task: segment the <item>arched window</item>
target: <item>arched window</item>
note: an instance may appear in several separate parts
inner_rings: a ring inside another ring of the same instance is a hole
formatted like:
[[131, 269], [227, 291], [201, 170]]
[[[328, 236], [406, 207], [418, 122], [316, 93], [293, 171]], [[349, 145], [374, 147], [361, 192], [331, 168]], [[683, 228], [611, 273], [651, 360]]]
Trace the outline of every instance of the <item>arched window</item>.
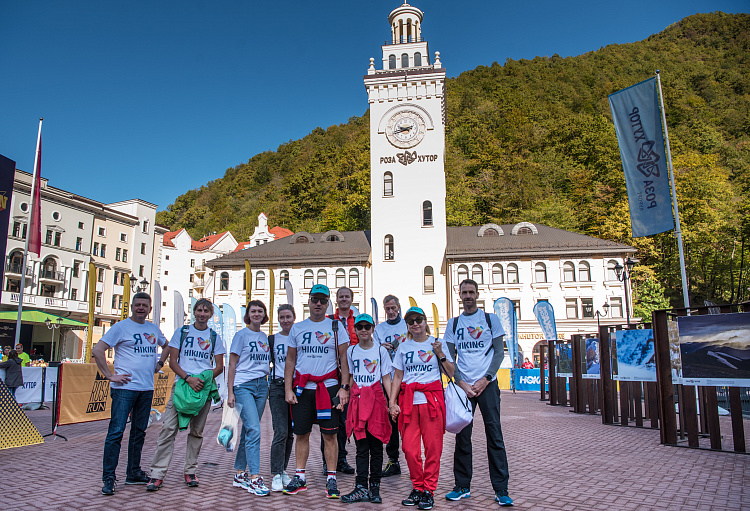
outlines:
[[519, 228], [516, 234], [519, 235], [524, 235], [533, 234], [533, 232], [531, 228], [527, 227], [524, 226], [524, 227]]
[[579, 263], [579, 282], [590, 282], [591, 280], [590, 266], [587, 262], [583, 261]]
[[472, 266], [472, 280], [473, 280], [479, 284], [483, 284], [483, 269], [481, 265], [477, 264], [476, 264]]
[[507, 268], [507, 279], [509, 284], [514, 284], [519, 283], [518, 272], [518, 268], [516, 264], [510, 263]]
[[575, 267], [573, 263], [568, 261], [564, 263], [563, 268], [563, 282], [576, 282], [575, 275]]
[[544, 263], [536, 263], [535, 268], [535, 283], [546, 283], [547, 281], [546, 267]]
[[360, 287], [359, 276], [359, 271], [356, 269], [352, 268], [349, 272], [349, 287], [353, 289]]
[[417, 52], [414, 55], [414, 66], [420, 66], [422, 65], [421, 60], [421, 53]]
[[326, 237], [326, 239], [327, 242], [336, 242], [340, 241], [340, 239], [338, 235], [332, 234]]
[[390, 55], [389, 58], [389, 69], [396, 69], [396, 56], [394, 55]]
[[314, 275], [312, 270], [306, 270], [304, 274], [304, 286], [307, 290], [308, 289], [312, 288], [314, 284]]
[[492, 280], [493, 284], [504, 284], [504, 278], [503, 269], [502, 265], [498, 264], [494, 264], [492, 268]]
[[289, 279], [289, 272], [285, 270], [280, 271], [279, 282], [279, 288], [281, 289], [285, 289], [285, 283], [290, 280]]
[[309, 243], [309, 239], [305, 236], [301, 235], [302, 236], [298, 236], [295, 240], [295, 243]]
[[[58, 278], [56, 276], [57, 262], [53, 257], [49, 257], [43, 262], [42, 269], [42, 277], [52, 279]], [[100, 275], [103, 275], [103, 269], [99, 269], [100, 271]], [[99, 281], [100, 282], [104, 282], [103, 276]]]
[[265, 273], [262, 271], [260, 271], [256, 273], [255, 282], [255, 286], [256, 290], [264, 290], [265, 288]]
[[459, 284], [464, 281], [464, 280], [469, 278], [469, 274], [468, 267], [465, 265], [460, 265], [457, 269], [457, 283]]
[[335, 285], [338, 288], [345, 287], [346, 285], [346, 274], [345, 270], [340, 268], [336, 270], [336, 275], [335, 273], [336, 278]]
[[432, 266], [426, 266], [424, 269], [424, 273], [423, 284], [425, 293], [430, 293], [434, 292], [434, 274]]
[[433, 226], [432, 206], [431, 201], [423, 201], [423, 226]]
[[408, 68], [409, 66], [409, 58], [408, 54], [405, 53], [401, 55], [401, 67], [404, 68]]
[[392, 235], [386, 235], [384, 239], [384, 260], [394, 260], [394, 239]]
[[322, 269], [319, 269], [317, 275], [317, 284], [327, 285], [327, 274], [326, 270]]
[[618, 280], [617, 275], [615, 268], [617, 264], [617, 261], [613, 260], [609, 260], [607, 264], [607, 280], [610, 281], [614, 281]]
[[228, 291], [229, 289], [229, 276], [228, 272], [222, 272], [220, 275], [220, 291]]
[[393, 196], [393, 176], [391, 172], [385, 172], [384, 177], [384, 193], [383, 191], [384, 196]]

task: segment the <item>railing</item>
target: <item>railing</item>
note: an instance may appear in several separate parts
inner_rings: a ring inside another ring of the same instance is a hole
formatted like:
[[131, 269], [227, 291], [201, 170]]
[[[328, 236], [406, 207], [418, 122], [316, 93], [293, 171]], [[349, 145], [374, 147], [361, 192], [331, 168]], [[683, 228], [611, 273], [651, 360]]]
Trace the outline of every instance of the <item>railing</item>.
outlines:
[[39, 277], [43, 279], [62, 281], [64, 280], [64, 272], [45, 270], [39, 270]]
[[[33, 295], [24, 294], [23, 298], [23, 302], [26, 304], [35, 304], [35, 296]], [[15, 303], [19, 303], [19, 299], [20, 293], [11, 293], [11, 302]]]
[[196, 264], [194, 268], [195, 273], [201, 273], [206, 271], [206, 269], [205, 264]]
[[421, 37], [411, 36], [413, 37], [409, 37], [407, 41], [400, 41], [400, 40], [395, 42], [391, 40], [386, 40], [383, 45], [391, 46], [389, 45], [404, 44], [417, 42], [421, 42], [425, 40], [420, 36]]
[[[22, 269], [23, 265], [22, 264], [14, 263], [7, 262], [5, 268], [5, 273], [21, 274]], [[32, 276], [32, 270], [31, 266], [26, 266], [26, 276]]]
[[55, 307], [62, 308], [66, 308], [67, 306], [67, 300], [62, 299], [53, 297], [44, 297], [45, 301], [45, 306]]

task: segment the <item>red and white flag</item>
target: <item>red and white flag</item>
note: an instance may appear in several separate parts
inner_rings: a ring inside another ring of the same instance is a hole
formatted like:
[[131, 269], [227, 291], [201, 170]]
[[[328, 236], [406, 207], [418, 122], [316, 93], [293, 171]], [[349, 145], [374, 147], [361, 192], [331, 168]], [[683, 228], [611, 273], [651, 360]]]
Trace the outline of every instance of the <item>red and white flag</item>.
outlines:
[[33, 194], [29, 230], [29, 251], [34, 253], [40, 257], [41, 247], [41, 193], [40, 188], [41, 180], [40, 176], [41, 172], [41, 130], [42, 120], [40, 120], [38, 139], [35, 160], [35, 169], [33, 178], [32, 193]]

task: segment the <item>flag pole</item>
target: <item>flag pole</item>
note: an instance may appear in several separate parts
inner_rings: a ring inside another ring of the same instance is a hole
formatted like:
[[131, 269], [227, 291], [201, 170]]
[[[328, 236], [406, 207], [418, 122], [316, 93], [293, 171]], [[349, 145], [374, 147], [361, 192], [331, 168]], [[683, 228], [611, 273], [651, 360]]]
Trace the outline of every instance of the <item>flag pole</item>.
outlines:
[[665, 109], [660, 78], [660, 70], [656, 70], [656, 76], [658, 85], [663, 126], [665, 139], [669, 173], [672, 192], [672, 199], [675, 217], [675, 234], [677, 238], [680, 264], [683, 295], [683, 303], [685, 308], [690, 308], [689, 292], [686, 274], [686, 270], [682, 237], [674, 175], [667, 124], [666, 120]]
[[[21, 276], [18, 309], [18, 314], [16, 324], [14, 349], [20, 341], [21, 323], [23, 304], [23, 300], [25, 285], [26, 268], [28, 259], [29, 242], [31, 237], [31, 218], [34, 208], [34, 202], [36, 182], [37, 175], [39, 171], [39, 165], [42, 122], [44, 118], [39, 118], [38, 136], [35, 154], [34, 169], [30, 194], [29, 210], [27, 217], [27, 229], [25, 242], [24, 255], [21, 271]], [[38, 207], [41, 208], [41, 203]]]

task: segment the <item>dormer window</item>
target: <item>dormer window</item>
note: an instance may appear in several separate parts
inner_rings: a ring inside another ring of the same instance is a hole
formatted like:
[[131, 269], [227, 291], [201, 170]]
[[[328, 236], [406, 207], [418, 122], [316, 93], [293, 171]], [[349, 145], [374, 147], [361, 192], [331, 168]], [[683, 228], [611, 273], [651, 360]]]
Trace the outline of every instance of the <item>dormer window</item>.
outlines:
[[526, 235], [533, 234], [533, 231], [528, 227], [522, 227], [515, 233], [518, 235]]
[[309, 243], [309, 239], [305, 236], [298, 236], [294, 242], [299, 244], [302, 243]]

